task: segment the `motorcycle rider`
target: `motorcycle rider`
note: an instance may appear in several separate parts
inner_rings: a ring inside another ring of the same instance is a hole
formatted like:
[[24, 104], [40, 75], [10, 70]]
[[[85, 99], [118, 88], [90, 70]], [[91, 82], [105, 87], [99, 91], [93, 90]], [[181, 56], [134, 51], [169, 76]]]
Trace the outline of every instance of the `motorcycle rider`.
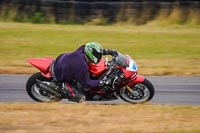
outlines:
[[102, 55], [111, 55], [116, 57], [118, 54], [118, 52], [114, 50], [108, 49], [103, 49], [103, 47], [97, 42], [90, 42], [86, 44], [81, 46], [76, 50], [74, 52], [61, 54], [52, 63], [52, 76], [54, 80], [63, 83], [65, 83], [65, 87], [67, 90], [66, 94], [67, 93], [71, 99], [72, 100], [78, 102], [83, 102], [86, 98], [84, 94], [80, 89], [75, 86], [75, 81], [77, 81], [83, 86], [87, 88], [95, 88], [104, 86], [107, 82], [103, 80], [94, 80], [90, 79], [89, 72], [89, 64], [91, 63], [98, 64], [102, 57]]

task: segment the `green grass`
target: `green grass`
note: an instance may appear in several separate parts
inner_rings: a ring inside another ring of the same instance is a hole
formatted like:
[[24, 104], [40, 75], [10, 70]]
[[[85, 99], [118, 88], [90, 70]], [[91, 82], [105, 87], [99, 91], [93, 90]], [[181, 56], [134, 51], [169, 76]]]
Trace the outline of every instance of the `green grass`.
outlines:
[[0, 68], [0, 73], [28, 73], [36, 71], [28, 66], [25, 59], [32, 57], [45, 57], [50, 56], [55, 57], [64, 52], [69, 52], [74, 50], [82, 44], [84, 44], [90, 41], [96, 41], [101, 43], [104, 48], [109, 48], [116, 49], [123, 53], [129, 54], [138, 62], [140, 74], [151, 75], [193, 75], [200, 76], [200, 27], [198, 26], [164, 26], [166, 27], [148, 25], [144, 26], [123, 26], [119, 25], [105, 26], [77, 25], [65, 25], [45, 24], [11, 23], [6, 23], [0, 22], [0, 63], [2, 64]]

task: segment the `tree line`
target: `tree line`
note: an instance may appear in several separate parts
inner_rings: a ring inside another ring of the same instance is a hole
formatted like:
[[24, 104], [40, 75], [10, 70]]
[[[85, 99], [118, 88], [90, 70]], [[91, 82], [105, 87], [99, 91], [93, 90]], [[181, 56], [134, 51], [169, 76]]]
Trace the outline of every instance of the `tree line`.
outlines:
[[21, 22], [44, 23], [61, 23], [66, 24], [70, 23], [77, 24], [83, 24], [87, 23], [104, 25], [108, 24], [119, 23], [130, 23], [138, 25], [142, 25], [154, 20], [163, 20], [163, 18], [174, 23], [183, 24], [187, 23], [191, 21], [196, 24], [200, 24], [200, 2], [191, 0], [186, 1], [184, 0], [179, 1], [175, 0], [130, 0], [110, 0], [106, 1], [86, 0], [78, 0], [80, 1], [72, 0], [17, 0], [2, 0], [0, 3], [0, 17], [1, 21], [14, 21]]

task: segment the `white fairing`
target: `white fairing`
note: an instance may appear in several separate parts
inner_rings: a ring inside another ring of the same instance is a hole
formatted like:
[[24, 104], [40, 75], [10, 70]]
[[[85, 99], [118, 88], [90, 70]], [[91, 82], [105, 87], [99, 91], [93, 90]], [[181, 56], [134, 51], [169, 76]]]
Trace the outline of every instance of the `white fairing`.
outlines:
[[137, 64], [136, 63], [133, 59], [129, 59], [129, 67], [126, 67], [127, 72], [128, 71], [131, 71], [136, 72], [138, 68], [137, 69]]

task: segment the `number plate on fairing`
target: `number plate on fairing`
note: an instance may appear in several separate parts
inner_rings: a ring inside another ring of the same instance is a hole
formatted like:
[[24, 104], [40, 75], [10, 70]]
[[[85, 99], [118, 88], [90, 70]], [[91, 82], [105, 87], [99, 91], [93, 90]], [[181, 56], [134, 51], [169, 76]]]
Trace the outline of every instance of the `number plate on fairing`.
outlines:
[[129, 71], [133, 71], [133, 72], [137, 71], [137, 65], [134, 60], [130, 59], [129, 62], [129, 67], [126, 67], [126, 70]]

